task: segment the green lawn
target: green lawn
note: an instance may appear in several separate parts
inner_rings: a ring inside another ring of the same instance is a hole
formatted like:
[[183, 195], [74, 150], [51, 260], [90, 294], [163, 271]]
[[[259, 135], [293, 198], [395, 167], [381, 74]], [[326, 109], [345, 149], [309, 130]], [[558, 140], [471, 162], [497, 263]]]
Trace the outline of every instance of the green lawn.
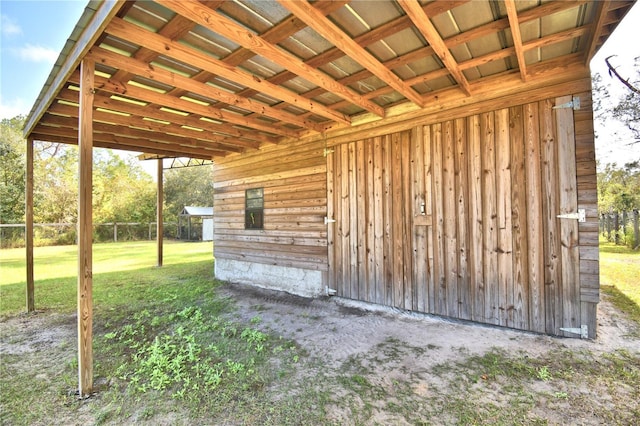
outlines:
[[[39, 335], [39, 330], [23, 325], [25, 302], [25, 270], [24, 249], [0, 250], [1, 283], [0, 288], [0, 321], [2, 338], [19, 349], [2, 354], [0, 365], [0, 424], [51, 424], [78, 424], [88, 417], [87, 424], [116, 424], [145, 422], [167, 424], [203, 424], [210, 415], [233, 418], [230, 423], [265, 424], [260, 420], [251, 421], [251, 417], [270, 412], [264, 407], [255, 407], [255, 400], [261, 398], [267, 405], [273, 405], [266, 385], [293, 374], [294, 366], [300, 356], [294, 342], [264, 333], [256, 328], [261, 318], [253, 318], [248, 324], [233, 319], [233, 301], [216, 293], [220, 283], [213, 278], [212, 243], [167, 242], [165, 246], [163, 268], [156, 267], [156, 245], [152, 242], [94, 244], [93, 300], [94, 304], [93, 346], [95, 386], [99, 393], [85, 404], [72, 394], [77, 382], [77, 364], [73, 336], [47, 338], [47, 350], [24, 350], [34, 343], [28, 336]], [[76, 247], [37, 247], [34, 252], [36, 313], [32, 315], [33, 321], [42, 321], [40, 327], [47, 330], [74, 329], [76, 302]], [[314, 411], [308, 407], [300, 409], [293, 398], [282, 398], [285, 406], [278, 409], [272, 424], [288, 423], [281, 417]]]
[[603, 292], [611, 297], [613, 302], [619, 309], [640, 324], [640, 251], [634, 251], [624, 246], [616, 245], [606, 241], [600, 241], [600, 272], [601, 284]]
[[[51, 308], [62, 308], [66, 310], [75, 308], [75, 293], [77, 277], [77, 246], [34, 247], [34, 265], [36, 309]], [[126, 280], [137, 276], [141, 277], [153, 271], [157, 262], [157, 247], [155, 242], [130, 242], [97, 244], [93, 245], [93, 266], [94, 282], [98, 287], [107, 280], [113, 281], [113, 276], [106, 275], [114, 272], [139, 271], [139, 273], [127, 274], [122, 278]], [[0, 250], [0, 314], [4, 315], [24, 309], [26, 272], [25, 248]], [[211, 242], [183, 242], [165, 241], [163, 253], [163, 265], [170, 266], [208, 261], [210, 274], [213, 275], [213, 246]]]

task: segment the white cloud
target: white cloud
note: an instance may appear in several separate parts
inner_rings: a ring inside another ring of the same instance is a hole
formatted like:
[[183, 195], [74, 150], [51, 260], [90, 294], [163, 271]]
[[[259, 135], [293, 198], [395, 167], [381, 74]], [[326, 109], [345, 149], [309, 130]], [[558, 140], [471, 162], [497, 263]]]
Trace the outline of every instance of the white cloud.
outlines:
[[15, 50], [21, 59], [26, 61], [33, 62], [42, 62], [49, 63], [53, 64], [58, 56], [58, 51], [38, 45], [27, 44], [22, 47]]
[[0, 17], [1, 28], [2, 34], [6, 36], [10, 36], [22, 34], [22, 30], [20, 26], [8, 16], [3, 14]]
[[21, 114], [27, 115], [29, 111], [29, 107], [24, 99], [18, 98], [8, 100], [0, 96], [0, 119], [9, 119]]

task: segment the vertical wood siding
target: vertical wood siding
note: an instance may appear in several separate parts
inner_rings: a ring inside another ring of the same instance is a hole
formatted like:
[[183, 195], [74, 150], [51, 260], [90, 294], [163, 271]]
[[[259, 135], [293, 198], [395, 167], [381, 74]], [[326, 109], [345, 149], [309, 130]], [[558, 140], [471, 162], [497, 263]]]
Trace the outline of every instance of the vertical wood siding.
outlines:
[[[407, 131], [355, 141], [337, 146], [329, 161], [329, 205], [334, 207], [337, 220], [334, 233], [330, 234], [330, 260], [329, 283], [342, 296], [451, 317], [533, 331], [561, 334], [560, 327], [579, 327], [584, 323], [595, 333], [595, 305], [598, 300], [595, 165], [589, 94], [582, 93], [583, 110], [552, 109], [572, 97], [550, 99], [417, 127]], [[589, 222], [579, 224], [574, 220], [556, 218], [558, 214], [575, 212], [577, 208], [586, 208]]]
[[[583, 105], [580, 111], [552, 109], [571, 97], [548, 99], [418, 126], [387, 135], [368, 137], [335, 146], [331, 155], [324, 157], [325, 142], [294, 142], [216, 161], [215, 171], [215, 257], [327, 271], [328, 285], [341, 296], [422, 312], [550, 334], [562, 334], [560, 328], [588, 324], [591, 338], [595, 336], [596, 308], [599, 299], [597, 206], [595, 156], [590, 93], [579, 93]], [[263, 186], [265, 201], [265, 230], [244, 230], [244, 190]], [[588, 221], [583, 223], [555, 217], [585, 207]], [[324, 215], [337, 221], [325, 226]]]
[[[327, 249], [327, 228], [323, 221], [328, 209], [334, 207], [327, 204], [327, 176], [326, 159], [323, 154], [324, 145], [321, 141], [312, 143], [295, 143], [284, 146], [271, 146], [252, 153], [216, 160], [214, 179], [214, 256], [220, 258], [320, 270], [328, 270]], [[264, 187], [264, 230], [244, 230], [245, 189]]]

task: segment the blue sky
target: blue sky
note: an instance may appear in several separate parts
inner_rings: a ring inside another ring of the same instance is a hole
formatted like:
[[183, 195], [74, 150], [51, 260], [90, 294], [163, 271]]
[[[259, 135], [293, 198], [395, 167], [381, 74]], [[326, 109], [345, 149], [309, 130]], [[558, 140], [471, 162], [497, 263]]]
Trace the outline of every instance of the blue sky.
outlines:
[[[10, 118], [20, 114], [28, 114], [48, 75], [61, 50], [87, 4], [86, 0], [21, 0], [0, 0], [0, 118]], [[632, 67], [633, 58], [640, 56], [640, 43], [637, 36], [640, 23], [640, 5], [637, 3], [592, 62], [592, 71], [602, 73], [606, 83], [612, 83], [612, 90], [623, 88], [606, 74], [605, 56], [618, 55], [613, 61], [622, 75], [633, 76], [635, 72]], [[603, 162], [629, 160], [629, 156], [640, 158], [638, 146], [632, 147], [625, 144], [625, 136], [623, 132], [603, 145], [601, 139], [597, 154]]]
[[86, 0], [51, 1], [33, 1], [29, 0], [17, 1], [0, 0], [0, 113], [0, 118], [10, 118], [19, 114], [28, 114], [56, 59], [87, 4]]

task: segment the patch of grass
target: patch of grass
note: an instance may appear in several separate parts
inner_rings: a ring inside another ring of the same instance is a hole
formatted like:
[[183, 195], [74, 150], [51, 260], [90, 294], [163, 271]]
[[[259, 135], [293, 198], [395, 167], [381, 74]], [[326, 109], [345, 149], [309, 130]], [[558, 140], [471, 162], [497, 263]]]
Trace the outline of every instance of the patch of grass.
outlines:
[[[157, 259], [156, 244], [154, 241], [131, 242], [93, 244], [93, 274], [98, 274], [116, 271], [126, 271], [142, 269], [155, 266]], [[37, 281], [77, 276], [77, 246], [51, 246], [34, 248], [34, 276]], [[163, 265], [170, 265], [208, 260], [212, 261], [213, 246], [211, 242], [183, 242], [167, 240], [163, 245]], [[13, 284], [24, 283], [26, 279], [26, 253], [24, 248], [0, 249], [0, 268], [3, 272], [0, 276], [0, 291], [5, 291], [1, 286]]]
[[640, 305], [633, 300], [615, 286], [602, 286], [601, 291], [608, 296], [613, 305], [628, 319], [635, 323], [634, 329], [630, 331], [630, 335], [637, 338], [640, 337]]
[[[442, 401], [444, 412], [455, 413], [462, 423], [480, 424], [489, 421], [498, 424], [535, 424], [546, 423], [547, 416], [555, 421], [572, 422], [570, 414], [562, 421], [562, 416], [573, 411], [588, 410], [593, 416], [610, 424], [632, 424], [638, 420], [640, 391], [640, 353], [632, 353], [625, 351], [616, 351], [600, 357], [589, 351], [572, 351], [565, 349], [554, 349], [539, 357], [531, 357], [524, 354], [510, 355], [498, 348], [480, 356], [472, 356], [457, 364], [445, 363], [440, 365], [433, 371], [451, 384], [457, 383], [459, 399]], [[594, 405], [590, 391], [604, 386], [614, 406]], [[484, 404], [482, 396], [497, 391], [495, 406]], [[531, 415], [532, 410], [543, 401], [545, 405], [538, 415]], [[464, 406], [459, 403], [465, 401]]]
[[640, 251], [634, 251], [624, 246], [620, 246], [604, 241], [600, 241], [600, 272], [601, 284], [604, 286], [614, 286], [638, 306], [640, 306], [640, 282], [637, 277], [640, 276]]
[[[211, 245], [195, 244], [195, 253], [189, 244], [174, 244], [175, 249], [165, 252], [165, 267], [141, 266], [154, 264], [155, 244], [122, 243], [94, 245], [94, 272], [93, 289], [94, 311], [94, 383], [97, 394], [88, 400], [78, 401], [72, 390], [77, 389], [77, 365], [73, 331], [75, 327], [76, 285], [75, 270], [63, 272], [65, 268], [51, 268], [51, 276], [36, 277], [36, 304], [39, 318], [63, 316], [70, 342], [49, 350], [2, 356], [0, 367], [0, 424], [42, 424], [55, 417], [61, 422], [116, 423], [219, 423], [284, 424], [288, 418], [317, 423], [324, 413], [315, 400], [299, 399], [294, 395], [277, 400], [267, 389], [277, 382], [286, 382], [297, 370], [299, 360], [306, 355], [294, 342], [272, 335], [260, 329], [262, 319], [257, 314], [245, 323], [235, 319], [233, 302], [217, 293], [219, 285], [212, 277]], [[6, 322], [24, 309], [24, 282], [2, 284], [2, 305], [0, 313]], [[73, 249], [56, 247], [61, 264], [69, 264]], [[18, 262], [10, 259], [21, 254], [3, 252], [3, 282], [6, 263], [19, 270]], [[323, 392], [314, 391], [309, 394], [315, 397]], [[33, 374], [23, 374], [33, 367]], [[135, 263], [138, 269], [129, 269]]]
[[600, 244], [600, 267], [601, 289], [610, 299], [614, 306], [624, 314], [626, 318], [635, 323], [637, 327], [630, 333], [635, 337], [640, 337], [640, 282], [638, 278], [640, 274], [640, 251], [635, 251], [625, 246], [616, 245], [601, 239]]

